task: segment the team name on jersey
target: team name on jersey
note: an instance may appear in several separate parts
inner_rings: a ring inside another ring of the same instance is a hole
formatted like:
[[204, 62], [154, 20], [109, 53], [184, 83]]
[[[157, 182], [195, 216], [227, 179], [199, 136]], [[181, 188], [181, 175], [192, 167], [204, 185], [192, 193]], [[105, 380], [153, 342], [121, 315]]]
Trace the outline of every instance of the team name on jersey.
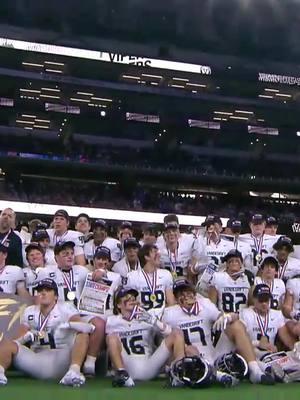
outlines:
[[120, 337], [126, 337], [130, 336], [143, 334], [144, 329], [135, 329], [137, 330], [133, 330], [125, 332], [120, 332], [118, 333]]
[[10, 282], [7, 280], [0, 280], [0, 284], [7, 284]]
[[[268, 327], [267, 330], [267, 332], [271, 333], [275, 332], [275, 328], [274, 327], [272, 328], [273, 327]], [[261, 333], [261, 329], [258, 327], [254, 327], [252, 328], [253, 332], [257, 332]], [[276, 330], [277, 332], [277, 329]]]
[[198, 326], [199, 324], [203, 324], [203, 319], [200, 319], [195, 321], [183, 323], [179, 324], [180, 328], [187, 328], [195, 326]]
[[247, 291], [250, 289], [247, 287], [226, 287], [222, 288], [222, 291], [225, 292], [234, 292]]

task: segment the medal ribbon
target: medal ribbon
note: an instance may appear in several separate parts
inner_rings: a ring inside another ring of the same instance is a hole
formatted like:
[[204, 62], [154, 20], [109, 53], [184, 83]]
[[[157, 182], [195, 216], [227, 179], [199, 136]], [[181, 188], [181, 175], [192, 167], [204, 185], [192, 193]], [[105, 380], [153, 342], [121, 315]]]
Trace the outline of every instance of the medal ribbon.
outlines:
[[144, 276], [146, 282], [149, 289], [152, 294], [155, 294], [157, 283], [157, 271], [156, 269], [153, 273], [153, 275], [152, 284], [148, 274], [143, 270], [142, 271], [142, 272]]
[[61, 236], [56, 235], [56, 232], [53, 237], [54, 245], [58, 243], [58, 242], [62, 242], [64, 237], [67, 235], [68, 231], [68, 230]]
[[138, 313], [138, 305], [135, 305], [129, 316], [130, 317], [126, 317], [124, 316], [122, 317], [128, 321], [132, 321]]
[[173, 273], [176, 273], [177, 264], [178, 250], [178, 246], [177, 244], [177, 248], [173, 254], [174, 254], [174, 261], [173, 263], [172, 256], [172, 252], [168, 249], [167, 248], [168, 256], [171, 266], [171, 269]]
[[43, 320], [43, 318], [41, 311], [39, 315], [38, 332], [41, 333], [45, 330], [44, 329], [46, 326], [49, 319], [50, 315], [56, 304], [56, 302], [54, 305]]
[[8, 237], [12, 231], [12, 229], [10, 229], [6, 235], [1, 241], [1, 244], [5, 244], [6, 241]]
[[261, 251], [263, 246], [263, 241], [264, 237], [263, 236], [265, 235], [263, 235], [258, 238], [257, 238], [252, 235], [251, 235], [254, 242], [255, 249], [257, 253], [261, 255]]
[[193, 305], [191, 309], [189, 310], [184, 307], [181, 307], [182, 310], [187, 314], [191, 316], [192, 315], [197, 316], [199, 314], [200, 308], [197, 300]]
[[288, 260], [282, 265], [281, 263], [280, 266], [278, 273], [280, 279], [282, 279], [286, 270], [288, 264]]
[[269, 311], [267, 314], [264, 318], [264, 322], [261, 316], [256, 312], [256, 316], [257, 322], [261, 332], [262, 336], [267, 336], [268, 327], [269, 323]]
[[220, 242], [221, 240], [221, 236], [219, 235], [218, 234], [217, 239], [215, 243], [212, 239], [211, 241], [211, 237], [213, 236], [213, 232], [211, 235], [210, 233], [207, 237], [207, 245], [210, 245], [211, 243], [211, 242], [217, 246]]
[[64, 282], [67, 287], [70, 293], [71, 292], [72, 292], [74, 288], [74, 278], [73, 269], [71, 268], [69, 272], [70, 273], [64, 272], [62, 270], [63, 278]]
[[[126, 258], [125, 262], [126, 260], [126, 264], [127, 266], [128, 272], [131, 272], [132, 270], [128, 261], [127, 260]], [[135, 265], [133, 270], [135, 271], [137, 270], [139, 266], [139, 262], [137, 261]]]
[[271, 294], [273, 293], [274, 281], [273, 279], [271, 283], [270, 283], [266, 281], [262, 280], [262, 284], [263, 283], [269, 286]]

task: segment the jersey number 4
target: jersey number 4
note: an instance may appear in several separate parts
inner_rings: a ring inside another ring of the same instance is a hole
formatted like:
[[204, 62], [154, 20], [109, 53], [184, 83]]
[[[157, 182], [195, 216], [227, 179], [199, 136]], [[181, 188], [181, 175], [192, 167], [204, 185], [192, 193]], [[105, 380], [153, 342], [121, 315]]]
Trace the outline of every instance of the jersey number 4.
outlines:
[[121, 338], [121, 341], [124, 349], [128, 355], [132, 354], [139, 355], [143, 355], [145, 354], [145, 350], [143, 344], [142, 345], [143, 339], [142, 335], [137, 335], [139, 336], [134, 336], [130, 338]]

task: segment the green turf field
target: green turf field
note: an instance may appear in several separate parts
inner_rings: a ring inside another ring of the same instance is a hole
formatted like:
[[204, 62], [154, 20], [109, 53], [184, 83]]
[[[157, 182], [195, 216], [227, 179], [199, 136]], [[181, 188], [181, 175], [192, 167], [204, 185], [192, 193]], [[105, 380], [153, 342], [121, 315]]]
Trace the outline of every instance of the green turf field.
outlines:
[[216, 387], [199, 390], [183, 389], [168, 389], [164, 388], [164, 381], [160, 380], [148, 383], [140, 384], [134, 388], [124, 388], [116, 389], [111, 387], [111, 381], [108, 379], [103, 379], [89, 380], [85, 386], [81, 388], [74, 388], [62, 387], [55, 383], [45, 382], [19, 377], [12, 377], [6, 387], [0, 387], [0, 400], [30, 400], [34, 399], [49, 400], [128, 400], [191, 400], [213, 400], [217, 399], [228, 400], [296, 400], [300, 400], [300, 384], [279, 384], [270, 387], [255, 385], [244, 383], [239, 386], [232, 389], [227, 389]]

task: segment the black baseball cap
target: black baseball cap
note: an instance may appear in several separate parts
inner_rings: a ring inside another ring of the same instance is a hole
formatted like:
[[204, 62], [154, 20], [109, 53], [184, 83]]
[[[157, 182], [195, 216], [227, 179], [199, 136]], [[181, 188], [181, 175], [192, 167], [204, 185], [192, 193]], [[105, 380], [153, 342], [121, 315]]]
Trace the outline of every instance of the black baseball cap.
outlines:
[[230, 250], [223, 258], [222, 256], [222, 261], [223, 263], [227, 262], [230, 258], [236, 257], [240, 259], [241, 261], [242, 262], [243, 262], [243, 258], [241, 252], [236, 249], [234, 249]]
[[265, 222], [265, 217], [261, 214], [255, 214], [251, 216], [250, 222], [253, 223], [254, 225], [256, 224], [260, 224], [264, 222]]
[[46, 239], [50, 239], [48, 232], [44, 229], [40, 229], [34, 232], [33, 231], [32, 237], [32, 241], [35, 242], [42, 241], [40, 240]]
[[40, 291], [45, 288], [46, 288], [54, 290], [55, 294], [58, 295], [58, 287], [55, 281], [49, 278], [44, 278], [46, 279], [41, 280], [34, 289], [39, 292]]
[[240, 229], [242, 228], [242, 224], [241, 220], [232, 218], [227, 221], [227, 227], [233, 229]]
[[142, 229], [143, 233], [147, 233], [157, 236], [158, 232], [158, 228], [156, 224], [154, 224], [148, 223], [150, 224], [145, 224]]
[[121, 299], [127, 295], [130, 294], [134, 296], [136, 298], [138, 297], [139, 293], [137, 290], [131, 288], [127, 288], [121, 287], [116, 291], [114, 298], [114, 303], [113, 312], [115, 315], [118, 314], [119, 311], [117, 306]]
[[216, 223], [222, 226], [222, 221], [220, 217], [213, 215], [208, 215], [205, 220], [203, 226], [206, 226], [207, 227], [211, 225]]
[[4, 244], [0, 243], [0, 252], [4, 253], [8, 253], [8, 246], [7, 246]]
[[179, 229], [179, 224], [174, 221], [173, 222], [169, 222], [164, 224], [164, 231], [165, 231], [169, 229]]
[[266, 300], [266, 301], [270, 299], [272, 296], [269, 286], [265, 284], [259, 284], [257, 285], [256, 285], [253, 291], [253, 297], [259, 299]]
[[266, 219], [266, 226], [278, 226], [278, 223], [277, 219], [273, 216], [268, 216]]
[[54, 219], [57, 215], [58, 216], [65, 218], [68, 222], [70, 219], [69, 215], [67, 211], [63, 209], [60, 209], [56, 211], [54, 215]]
[[124, 250], [128, 249], [129, 248], [139, 248], [141, 247], [137, 239], [133, 237], [132, 238], [128, 238], [124, 240], [123, 246]]
[[111, 260], [111, 253], [109, 248], [105, 246], [101, 246], [97, 247], [94, 254], [94, 258], [107, 258], [110, 262]]
[[89, 218], [88, 214], [84, 213], [81, 213], [76, 217], [76, 221], [75, 221], [77, 224], [78, 219], [82, 217], [87, 219], [89, 223], [91, 222], [90, 217]]
[[43, 254], [45, 253], [44, 249], [40, 246], [40, 244], [35, 242], [31, 242], [25, 249], [26, 254], [27, 254], [32, 250], [37, 250], [41, 252]]
[[288, 247], [287, 248], [289, 252], [293, 252], [294, 250], [292, 239], [286, 236], [281, 236], [273, 246], [274, 251], [275, 250], [278, 250], [284, 247]]
[[271, 255], [268, 255], [264, 257], [260, 263], [259, 268], [263, 269], [266, 264], [272, 264], [276, 267], [275, 268], [277, 272], [279, 269], [279, 265], [278, 261], [275, 257]]
[[196, 292], [195, 288], [190, 282], [185, 279], [176, 279], [173, 285], [173, 291], [175, 298], [181, 291], [185, 290], [189, 290], [194, 292], [194, 293]]
[[99, 227], [107, 231], [108, 230], [108, 226], [106, 221], [102, 219], [97, 219], [94, 223], [94, 229], [98, 227]]
[[120, 229], [131, 229], [132, 231], [133, 226], [132, 228], [132, 223], [129, 221], [123, 221], [120, 226]]
[[67, 241], [63, 242], [59, 242], [55, 245], [54, 250], [54, 254], [56, 255], [60, 253], [63, 250], [67, 248], [71, 248], [74, 249], [75, 245], [75, 243], [71, 241]]

